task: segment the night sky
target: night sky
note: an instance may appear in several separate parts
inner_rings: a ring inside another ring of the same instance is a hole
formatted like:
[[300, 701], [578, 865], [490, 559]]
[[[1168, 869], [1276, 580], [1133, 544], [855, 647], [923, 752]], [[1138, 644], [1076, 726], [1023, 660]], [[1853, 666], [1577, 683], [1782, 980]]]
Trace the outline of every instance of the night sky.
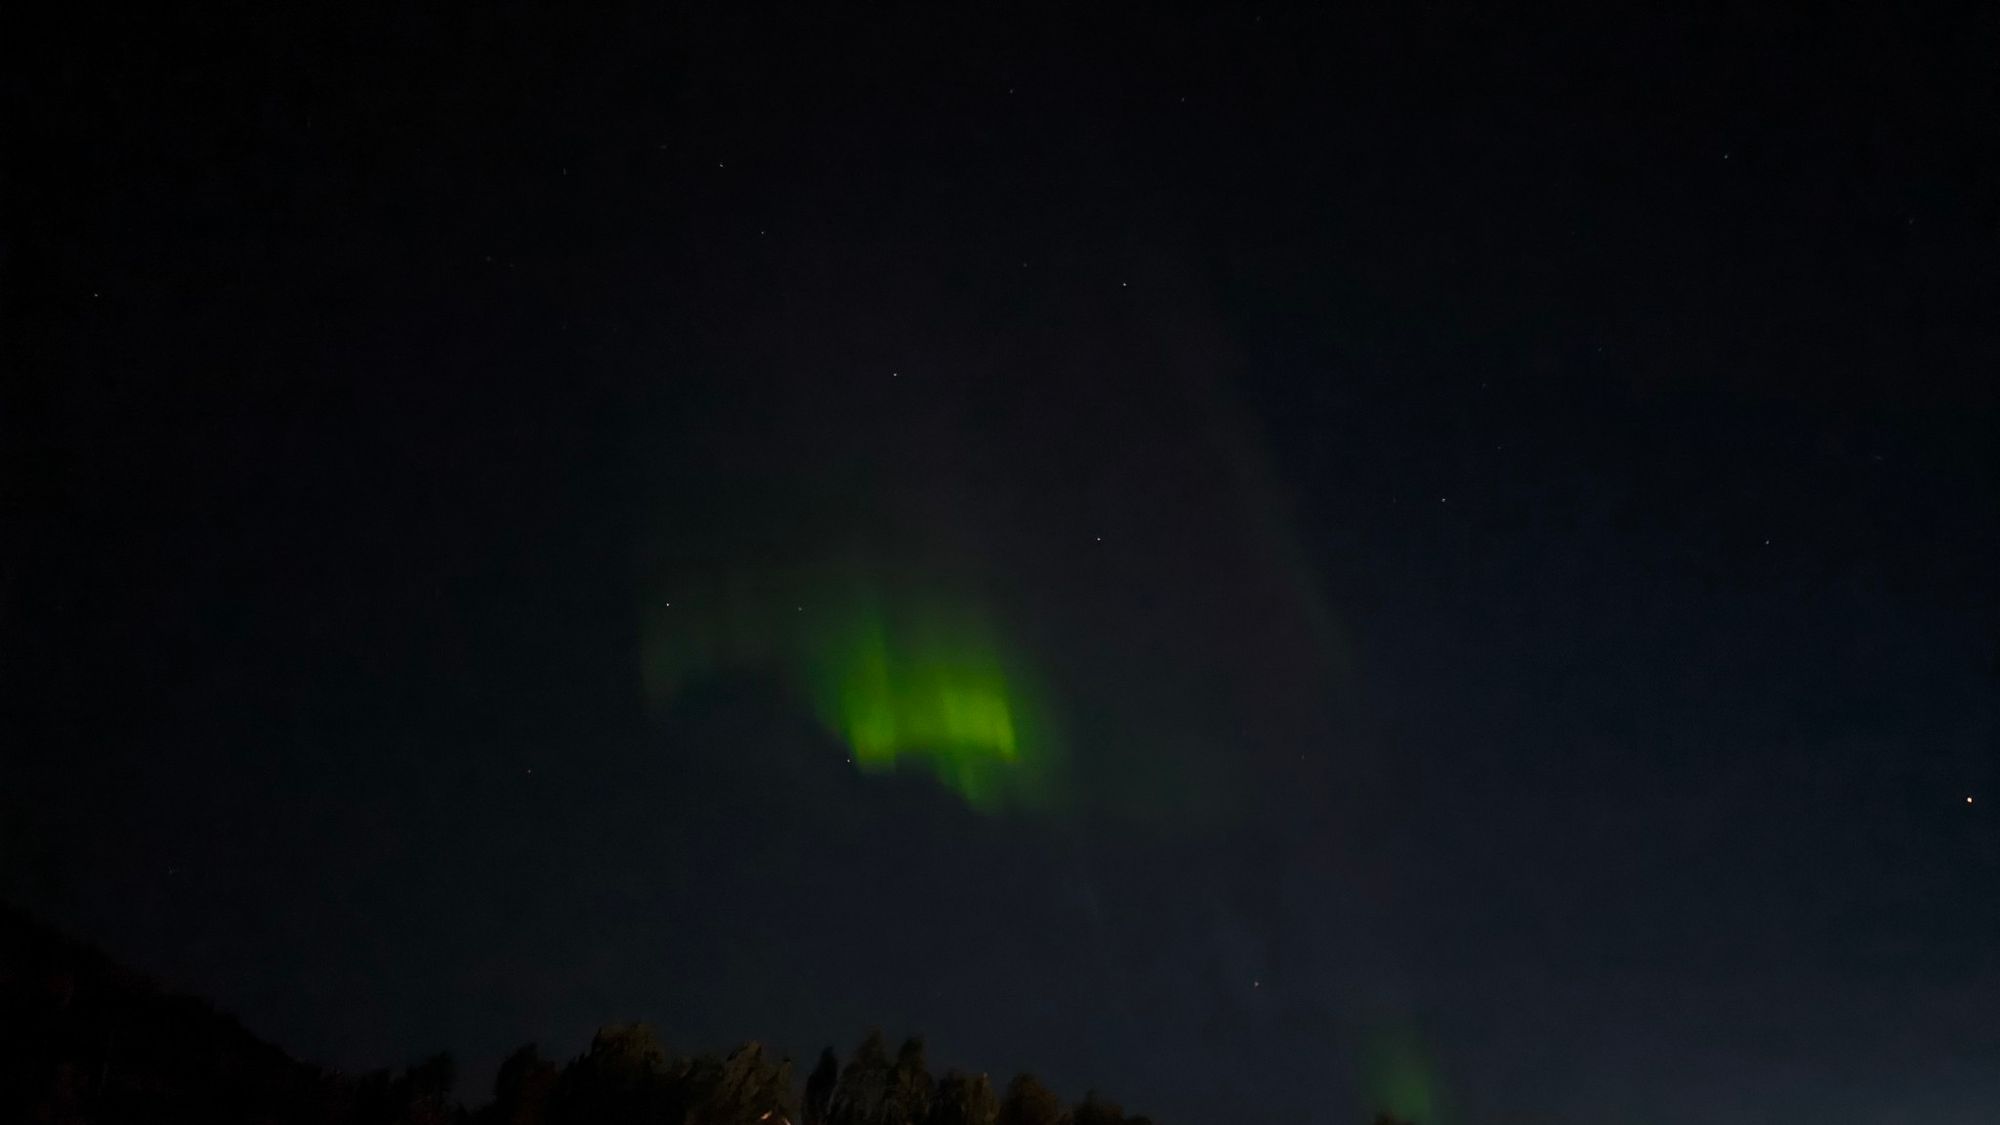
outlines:
[[1433, 6], [1386, 17], [1108, 5], [549, 6], [193, 4], [170, 18], [79, 6], [7, 70], [0, 570], [5, 895], [312, 1060], [358, 1070], [453, 1050], [475, 1088], [522, 1041], [567, 1056], [601, 1023], [644, 1018], [684, 1050], [759, 1038], [802, 1062], [873, 1027], [926, 1034], [937, 1062], [1104, 1092], [1167, 1123], [1353, 1122], [1384, 1105], [1436, 1122], [1992, 1122], [2000, 1107], [2000, 22], [1876, 16], [1592, 14], [1532, 23]]

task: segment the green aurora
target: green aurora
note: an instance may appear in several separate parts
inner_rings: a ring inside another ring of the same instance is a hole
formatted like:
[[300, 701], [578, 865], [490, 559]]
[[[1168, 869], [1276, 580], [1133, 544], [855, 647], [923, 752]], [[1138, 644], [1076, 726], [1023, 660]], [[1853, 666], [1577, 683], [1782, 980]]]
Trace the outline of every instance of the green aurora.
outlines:
[[1053, 802], [1057, 745], [1049, 710], [1033, 687], [1028, 662], [1012, 656], [983, 615], [962, 605], [917, 603], [887, 610], [864, 603], [840, 627], [829, 631], [808, 660], [814, 706], [823, 723], [846, 739], [860, 768], [877, 773], [916, 767], [927, 769], [976, 807], [989, 811], [1005, 805], [1046, 805]]
[[1363, 1052], [1363, 1088], [1368, 1099], [1367, 1112], [1385, 1112], [1398, 1119], [1430, 1125], [1447, 1125], [1450, 1114], [1435, 1068], [1419, 1034], [1405, 1023], [1395, 1023], [1377, 1029], [1369, 1036]]
[[740, 589], [658, 608], [648, 659], [649, 688], [656, 701], [669, 702], [700, 679], [733, 668], [775, 668], [828, 732], [846, 743], [856, 767], [868, 773], [927, 772], [982, 812], [1052, 808], [1064, 803], [1061, 742], [1053, 709], [1029, 659], [1007, 640], [976, 599], [943, 594], [884, 598], [871, 582], [821, 583], [812, 597]]

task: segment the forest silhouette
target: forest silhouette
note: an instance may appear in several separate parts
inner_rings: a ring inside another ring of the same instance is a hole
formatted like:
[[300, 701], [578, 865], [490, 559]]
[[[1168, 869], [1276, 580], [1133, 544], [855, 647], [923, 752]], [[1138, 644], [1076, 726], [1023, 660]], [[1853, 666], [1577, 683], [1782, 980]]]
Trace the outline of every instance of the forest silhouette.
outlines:
[[[298, 1061], [200, 1000], [170, 993], [84, 944], [59, 934], [11, 908], [0, 911], [0, 1120], [56, 1125], [139, 1122], [296, 1122], [308, 1125], [1152, 1125], [1092, 1091], [1070, 1105], [1030, 1074], [1017, 1075], [999, 1089], [986, 1074], [950, 1070], [934, 1076], [922, 1037], [908, 1037], [892, 1052], [882, 1032], [871, 1029], [844, 1060], [829, 1046], [800, 1083], [791, 1062], [751, 1040], [724, 1054], [673, 1055], [646, 1024], [614, 1024], [599, 1029], [585, 1051], [564, 1063], [543, 1056], [537, 1045], [522, 1046], [500, 1065], [489, 1097], [468, 1102], [456, 1088], [457, 1066], [447, 1053], [404, 1068], [349, 1075]], [[1375, 1125], [1409, 1125], [1384, 1115]]]

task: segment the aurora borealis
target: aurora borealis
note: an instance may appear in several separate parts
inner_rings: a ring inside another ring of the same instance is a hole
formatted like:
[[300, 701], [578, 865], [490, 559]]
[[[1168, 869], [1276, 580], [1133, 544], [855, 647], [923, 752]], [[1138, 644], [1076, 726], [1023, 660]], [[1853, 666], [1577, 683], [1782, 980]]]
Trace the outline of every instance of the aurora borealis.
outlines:
[[1364, 1116], [1370, 1106], [1404, 1121], [1448, 1125], [1454, 1125], [1435, 1064], [1416, 1030], [1402, 1017], [1387, 1017], [1367, 1032], [1366, 1045], [1362, 1053], [1363, 1099], [1356, 1116]]
[[719, 654], [732, 655], [737, 667], [774, 672], [848, 750], [854, 766], [868, 773], [923, 770], [977, 808], [990, 812], [1011, 808], [1047, 811], [1062, 803], [1063, 750], [1059, 720], [1030, 658], [1008, 642], [988, 613], [969, 597], [887, 595], [878, 584], [852, 579], [820, 582], [789, 613], [721, 610], [684, 601], [653, 613], [648, 679], [660, 705], [670, 706], [675, 695], [726, 667]]
[[[863, 775], [929, 775], [983, 813], [1022, 812], [1053, 821], [1093, 815], [1181, 830], [1243, 822], [1265, 789], [1289, 782], [1245, 774], [1243, 760], [1275, 761], [1282, 772], [1307, 778], [1359, 767], [1370, 753], [1340, 729], [1352, 707], [1346, 639], [1306, 559], [1261, 426], [1223, 376], [1241, 359], [1195, 287], [1170, 275], [1155, 279], [1151, 299], [1172, 310], [1170, 335], [1085, 287], [1058, 280], [1040, 300], [1085, 310], [1122, 349], [1120, 362], [1100, 368], [1060, 350], [1049, 328], [1025, 328], [1019, 355], [926, 356], [825, 376], [821, 350], [772, 325], [733, 376], [783, 387], [778, 394], [724, 399], [698, 426], [653, 437], [666, 453], [646, 502], [652, 535], [642, 603], [641, 677], [655, 716], [726, 680], [760, 679], [813, 719]], [[813, 292], [871, 335], [887, 331], [879, 308], [847, 292]], [[977, 301], [953, 294], [905, 294], [947, 324], [986, 315]], [[749, 466], [725, 493], [690, 493], [681, 482], [716, 466]], [[1041, 389], [1031, 397], [1012, 393], [1024, 380]]]
[[24, 52], [0, 246], [0, 746], [0, 895], [306, 1059], [357, 1074], [452, 1050], [469, 1101], [523, 1040], [565, 1050], [607, 1021], [649, 1020], [675, 1053], [757, 1038], [799, 1067], [866, 1027], [927, 1036], [935, 1071], [1033, 1072], [1072, 1103], [1093, 1086], [1164, 1125], [1587, 1122], [1711, 1125], [1902, 1120], [1989, 1125], [2000, 1102], [2000, 598], [2000, 156], [1993, 18], [1886, 5], [1577, 6], [1574, 13], [1444, 5], [819, 4], [55, 5], [69, 28]]
[[976, 612], [944, 606], [916, 606], [894, 615], [873, 604], [813, 646], [808, 674], [819, 715], [853, 747], [855, 763], [865, 770], [890, 770], [920, 763], [975, 806], [990, 807], [1009, 799], [1038, 804], [1055, 800], [1061, 748], [1054, 719], [1034, 688], [1027, 662], [1009, 656], [992, 629]]

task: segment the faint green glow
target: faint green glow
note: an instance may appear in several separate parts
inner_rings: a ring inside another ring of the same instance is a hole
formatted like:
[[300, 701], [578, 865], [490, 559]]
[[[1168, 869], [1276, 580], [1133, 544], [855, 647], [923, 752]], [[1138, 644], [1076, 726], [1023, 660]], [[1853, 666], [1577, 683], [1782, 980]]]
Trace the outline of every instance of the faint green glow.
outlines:
[[1370, 1101], [1369, 1113], [1385, 1112], [1400, 1120], [1425, 1125], [1445, 1125], [1446, 1108], [1435, 1070], [1416, 1032], [1405, 1026], [1379, 1030], [1369, 1037], [1364, 1059], [1365, 1090]]
[[654, 606], [647, 664], [649, 688], [656, 700], [669, 702], [702, 678], [731, 669], [776, 671], [802, 695], [825, 728], [848, 746], [854, 765], [866, 773], [927, 772], [975, 807], [989, 812], [1011, 807], [1048, 807], [1061, 803], [1061, 750], [1052, 708], [1029, 659], [1009, 641], [978, 599], [962, 595], [881, 593], [879, 584], [857, 580], [830, 582], [821, 580], [690, 591]]

